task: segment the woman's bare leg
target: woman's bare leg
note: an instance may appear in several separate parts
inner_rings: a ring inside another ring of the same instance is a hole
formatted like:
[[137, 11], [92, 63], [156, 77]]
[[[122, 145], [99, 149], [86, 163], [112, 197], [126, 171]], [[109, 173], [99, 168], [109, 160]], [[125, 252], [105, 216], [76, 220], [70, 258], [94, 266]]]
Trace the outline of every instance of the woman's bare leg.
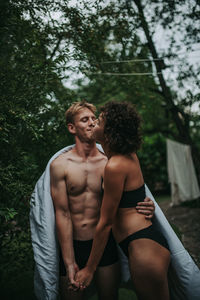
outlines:
[[120, 267], [119, 262], [118, 262], [111, 265], [102, 267], [98, 267], [96, 273], [95, 278], [96, 286], [97, 284], [98, 298], [100, 300], [117, 300], [118, 298], [118, 291], [121, 277], [120, 276]]
[[169, 293], [167, 275], [169, 265], [170, 261], [170, 252], [159, 244], [152, 240], [148, 239], [139, 239], [132, 241], [129, 245], [129, 261], [131, 273], [131, 277], [137, 294], [140, 300], [169, 300]]

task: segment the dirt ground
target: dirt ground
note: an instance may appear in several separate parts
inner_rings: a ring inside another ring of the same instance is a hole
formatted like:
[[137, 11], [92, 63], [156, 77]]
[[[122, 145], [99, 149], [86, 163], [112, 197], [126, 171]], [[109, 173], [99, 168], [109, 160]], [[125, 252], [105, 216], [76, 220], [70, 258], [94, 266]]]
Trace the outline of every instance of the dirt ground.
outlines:
[[188, 206], [183, 206], [171, 207], [169, 201], [164, 201], [160, 203], [159, 204], [161, 208], [165, 214], [169, 222], [173, 224], [177, 227], [181, 234], [181, 239], [184, 246], [190, 254], [200, 269], [200, 208], [192, 208]]

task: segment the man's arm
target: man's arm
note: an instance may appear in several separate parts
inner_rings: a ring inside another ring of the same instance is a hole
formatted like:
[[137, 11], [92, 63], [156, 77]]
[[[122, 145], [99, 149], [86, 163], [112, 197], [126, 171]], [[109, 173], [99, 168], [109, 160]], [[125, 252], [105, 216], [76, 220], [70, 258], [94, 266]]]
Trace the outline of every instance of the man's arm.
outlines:
[[155, 206], [153, 201], [148, 197], [147, 196], [144, 200], [144, 202], [138, 202], [137, 206], [136, 207], [136, 208], [138, 212], [139, 213], [144, 214], [146, 219], [152, 219], [154, 215], [155, 211]]
[[50, 167], [51, 189], [51, 193], [54, 205], [56, 221], [56, 226], [58, 238], [60, 245], [62, 253], [63, 260], [66, 268], [67, 276], [69, 281], [69, 285], [76, 287], [78, 287], [78, 285], [74, 279], [75, 274], [78, 270], [78, 266], [76, 264], [74, 255], [73, 242], [73, 229], [69, 207], [68, 202], [66, 187], [65, 176], [64, 169], [62, 163], [57, 161], [53, 161]]

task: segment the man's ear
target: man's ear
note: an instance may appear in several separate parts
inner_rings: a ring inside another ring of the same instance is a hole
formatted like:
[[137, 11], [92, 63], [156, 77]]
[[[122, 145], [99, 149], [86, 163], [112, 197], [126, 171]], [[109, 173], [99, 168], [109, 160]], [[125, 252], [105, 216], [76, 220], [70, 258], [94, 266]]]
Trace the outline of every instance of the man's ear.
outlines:
[[68, 123], [67, 126], [68, 130], [71, 134], [75, 135], [76, 131], [75, 127], [73, 123]]

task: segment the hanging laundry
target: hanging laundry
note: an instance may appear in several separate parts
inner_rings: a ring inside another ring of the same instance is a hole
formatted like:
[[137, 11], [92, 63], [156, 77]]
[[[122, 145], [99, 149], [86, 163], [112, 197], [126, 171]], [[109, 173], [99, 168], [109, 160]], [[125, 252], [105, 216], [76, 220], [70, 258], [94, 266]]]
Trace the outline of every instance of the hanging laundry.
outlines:
[[191, 146], [187, 145], [167, 139], [167, 162], [169, 182], [171, 183], [171, 189], [172, 205], [178, 205], [183, 202], [196, 199], [200, 196], [200, 192], [193, 162], [191, 152]]

